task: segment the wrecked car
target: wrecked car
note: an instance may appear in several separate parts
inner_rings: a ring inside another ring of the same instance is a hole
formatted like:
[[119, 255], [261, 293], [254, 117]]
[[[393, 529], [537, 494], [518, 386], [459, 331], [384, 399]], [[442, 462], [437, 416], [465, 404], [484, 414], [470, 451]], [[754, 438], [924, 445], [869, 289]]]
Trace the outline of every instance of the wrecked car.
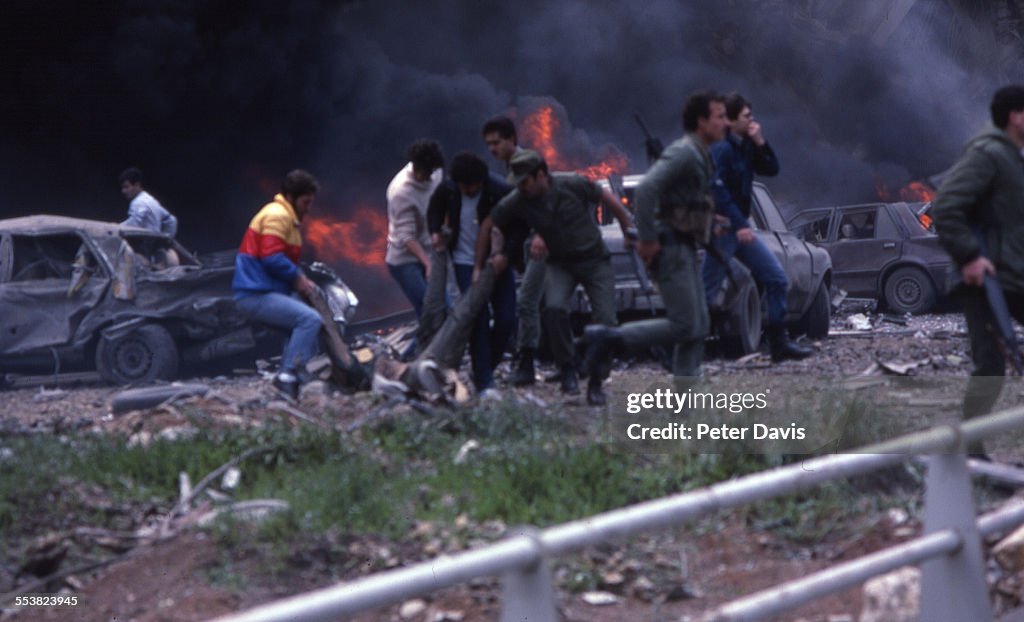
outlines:
[[930, 310], [946, 292], [952, 260], [939, 244], [938, 237], [929, 227], [927, 204], [898, 202], [855, 205], [805, 210], [793, 216], [788, 224], [802, 239], [826, 249], [832, 257], [835, 285], [854, 297], [876, 298], [891, 311], [899, 313], [922, 313]]
[[[143, 384], [176, 378], [180, 370], [236, 355], [278, 353], [284, 334], [269, 327], [251, 323], [235, 308], [231, 283], [234, 267], [226, 251], [220, 261], [205, 263], [168, 236], [144, 229], [91, 220], [44, 215], [0, 220], [0, 372], [54, 373], [93, 368], [105, 379], [116, 384]], [[334, 320], [342, 326], [351, 319], [358, 300], [328, 267], [314, 264], [307, 272], [325, 291]]]
[[[817, 339], [827, 336], [830, 322], [832, 265], [827, 252], [801, 241], [788, 230], [768, 189], [762, 183], [754, 182], [750, 224], [758, 237], [777, 257], [789, 280], [786, 317], [791, 333]], [[749, 270], [734, 257], [728, 266], [733, 277], [727, 280], [710, 307], [713, 325], [713, 333], [717, 335], [724, 353], [730, 356], [739, 356], [757, 351], [762, 339], [763, 311], [760, 292]], [[647, 315], [663, 311], [664, 307], [659, 294], [647, 284], [635, 257], [624, 249], [621, 230], [608, 215], [601, 215], [603, 237], [611, 252], [616, 279], [616, 302], [619, 315]], [[621, 187], [623, 202], [629, 207], [641, 175], [630, 175], [604, 187]], [[576, 311], [589, 312], [584, 295], [575, 296]]]

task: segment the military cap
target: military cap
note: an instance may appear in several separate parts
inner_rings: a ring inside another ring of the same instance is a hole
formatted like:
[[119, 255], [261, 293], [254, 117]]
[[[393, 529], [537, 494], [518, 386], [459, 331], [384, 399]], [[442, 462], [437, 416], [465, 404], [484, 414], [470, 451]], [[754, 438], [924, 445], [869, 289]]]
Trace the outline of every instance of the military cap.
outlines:
[[517, 152], [511, 159], [509, 164], [510, 170], [508, 177], [508, 181], [516, 186], [524, 179], [539, 169], [544, 161], [540, 154], [532, 150], [524, 149]]

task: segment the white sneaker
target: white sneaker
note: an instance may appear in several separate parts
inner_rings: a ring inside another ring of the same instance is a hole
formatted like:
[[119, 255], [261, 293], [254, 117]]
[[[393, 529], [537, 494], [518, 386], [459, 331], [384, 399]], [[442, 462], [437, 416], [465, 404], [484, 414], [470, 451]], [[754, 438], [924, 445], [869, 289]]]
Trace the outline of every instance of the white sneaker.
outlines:
[[493, 387], [491, 387], [486, 389], [479, 393], [478, 398], [481, 402], [490, 401], [502, 401], [502, 395], [500, 391]]

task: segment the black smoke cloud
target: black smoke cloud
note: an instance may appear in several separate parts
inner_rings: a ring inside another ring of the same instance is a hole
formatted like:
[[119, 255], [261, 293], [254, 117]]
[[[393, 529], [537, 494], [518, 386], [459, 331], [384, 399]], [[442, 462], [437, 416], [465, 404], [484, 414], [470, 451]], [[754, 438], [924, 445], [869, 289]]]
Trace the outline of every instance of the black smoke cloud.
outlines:
[[876, 46], [854, 28], [869, 3], [844, 0], [823, 2], [737, 1], [596, 3], [584, 0], [501, 2], [447, 1], [437, 3], [132, 0], [90, 2], [6, 0], [0, 31], [0, 79], [5, 86], [0, 102], [0, 174], [7, 215], [51, 212], [120, 220], [126, 208], [116, 189], [117, 172], [133, 164], [147, 173], [147, 186], [181, 218], [181, 238], [191, 246], [207, 249], [234, 246], [249, 217], [287, 169], [302, 167], [315, 171], [325, 187], [320, 204], [340, 215], [355, 201], [383, 206], [384, 187], [401, 165], [405, 145], [422, 135], [438, 138], [449, 155], [464, 148], [481, 152], [479, 125], [495, 113], [522, 110], [541, 96], [562, 105], [568, 122], [596, 145], [612, 144], [629, 156], [636, 173], [643, 170], [642, 138], [631, 114], [639, 110], [665, 142], [680, 134], [679, 108], [687, 93], [706, 87], [746, 93], [783, 163], [783, 174], [770, 184], [777, 195], [800, 207], [871, 200], [878, 180], [894, 187], [941, 171], [952, 162], [964, 140], [984, 122], [990, 92], [1005, 76], [977, 69], [998, 66], [1006, 50], [992, 43], [991, 15], [981, 9], [957, 14], [948, 2], [918, 2], [888, 42]]

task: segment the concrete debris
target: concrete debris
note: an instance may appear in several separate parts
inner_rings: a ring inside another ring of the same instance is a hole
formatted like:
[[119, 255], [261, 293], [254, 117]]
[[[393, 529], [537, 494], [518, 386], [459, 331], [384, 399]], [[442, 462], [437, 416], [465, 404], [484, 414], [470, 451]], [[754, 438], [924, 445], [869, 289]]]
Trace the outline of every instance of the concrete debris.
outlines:
[[854, 330], [866, 331], [872, 329], [872, 324], [870, 319], [863, 313], [857, 313], [847, 317], [846, 321], [850, 328]]
[[999, 542], [992, 550], [993, 555], [1001, 567], [1008, 572], [1015, 573], [1024, 569], [1024, 526], [1020, 526], [1008, 536]]
[[620, 602], [620, 598], [610, 592], [602, 591], [592, 591], [588, 592], [585, 592], [581, 595], [581, 599], [586, 603], [593, 606], [606, 606], [616, 604]]
[[235, 489], [240, 482], [241, 472], [237, 467], [230, 467], [224, 474], [221, 481], [221, 489], [229, 491]]
[[896, 375], [905, 376], [910, 375], [920, 366], [929, 363], [931, 359], [925, 359], [918, 361], [905, 362], [889, 361], [878, 361], [878, 365], [883, 372]]
[[908, 567], [872, 579], [865, 583], [863, 591], [863, 605], [860, 622], [918, 622], [920, 586], [920, 570], [915, 567]]
[[630, 591], [632, 596], [643, 601], [648, 602], [653, 601], [656, 594], [656, 587], [653, 581], [645, 576], [641, 575], [634, 580]]
[[426, 603], [420, 599], [413, 599], [403, 603], [399, 609], [399, 614], [402, 620], [411, 620], [424, 613], [427, 607]]

